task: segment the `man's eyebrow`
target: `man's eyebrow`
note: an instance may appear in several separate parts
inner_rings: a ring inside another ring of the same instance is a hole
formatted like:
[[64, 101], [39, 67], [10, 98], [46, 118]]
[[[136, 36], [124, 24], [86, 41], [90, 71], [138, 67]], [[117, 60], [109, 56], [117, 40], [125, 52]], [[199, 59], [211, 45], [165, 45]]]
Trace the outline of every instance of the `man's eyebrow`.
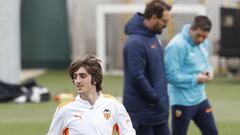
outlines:
[[76, 73], [73, 75], [87, 75], [87, 73]]

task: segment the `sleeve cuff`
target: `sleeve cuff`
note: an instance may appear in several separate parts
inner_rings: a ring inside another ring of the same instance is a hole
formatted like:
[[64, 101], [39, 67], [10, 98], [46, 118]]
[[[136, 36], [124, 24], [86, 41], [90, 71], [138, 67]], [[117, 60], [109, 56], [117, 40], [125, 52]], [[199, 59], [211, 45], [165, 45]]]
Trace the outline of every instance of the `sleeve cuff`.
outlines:
[[192, 77], [192, 79], [191, 86], [195, 86], [198, 82], [197, 81], [197, 75], [195, 73]]

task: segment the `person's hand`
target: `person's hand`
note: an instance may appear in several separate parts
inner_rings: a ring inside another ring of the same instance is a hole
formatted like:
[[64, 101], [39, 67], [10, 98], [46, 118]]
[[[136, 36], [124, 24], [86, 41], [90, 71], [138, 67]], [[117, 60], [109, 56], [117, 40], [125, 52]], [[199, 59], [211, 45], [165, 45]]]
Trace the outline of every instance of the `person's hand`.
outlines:
[[205, 83], [209, 81], [209, 75], [206, 74], [208, 73], [202, 73], [198, 74], [197, 78], [197, 82], [200, 83]]
[[214, 77], [214, 73], [212, 72], [205, 71], [202, 73], [208, 76], [208, 81], [212, 80]]

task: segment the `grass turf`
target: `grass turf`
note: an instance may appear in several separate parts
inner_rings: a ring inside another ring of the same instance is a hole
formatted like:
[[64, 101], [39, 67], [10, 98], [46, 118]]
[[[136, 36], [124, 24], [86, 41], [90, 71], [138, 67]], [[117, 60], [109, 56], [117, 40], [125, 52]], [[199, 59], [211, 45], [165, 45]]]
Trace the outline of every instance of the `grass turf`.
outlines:
[[[8, 135], [41, 135], [46, 134], [48, 129], [54, 112], [57, 105], [57, 103], [52, 100], [49, 102], [38, 104], [32, 103], [22, 104], [8, 103], [0, 104], [0, 128], [1, 134]], [[234, 135], [238, 134], [240, 127], [240, 118], [239, 114], [240, 110], [240, 78], [231, 78], [217, 77], [207, 85], [207, 91], [209, 99], [213, 107], [214, 111], [215, 118], [219, 129], [219, 134], [224, 135]], [[74, 88], [68, 76], [67, 71], [59, 70], [52, 70], [43, 75], [36, 78], [37, 82], [41, 85], [45, 86], [48, 88], [52, 95], [54, 95], [60, 92], [70, 92], [74, 93]], [[104, 93], [108, 93], [117, 96], [121, 96], [122, 94], [123, 81], [121, 76], [105, 76], [103, 84]], [[191, 124], [188, 134], [191, 135], [199, 135], [201, 134], [194, 124]]]

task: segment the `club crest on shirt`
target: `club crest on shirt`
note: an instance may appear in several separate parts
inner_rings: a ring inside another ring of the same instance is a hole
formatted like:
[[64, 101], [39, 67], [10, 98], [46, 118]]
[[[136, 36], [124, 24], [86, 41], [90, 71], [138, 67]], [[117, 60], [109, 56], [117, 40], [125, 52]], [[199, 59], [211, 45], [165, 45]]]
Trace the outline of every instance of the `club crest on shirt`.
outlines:
[[111, 111], [109, 109], [106, 109], [103, 111], [104, 117], [107, 121], [108, 120], [110, 119], [111, 115]]
[[182, 111], [180, 110], [176, 110], [175, 113], [176, 117], [181, 117], [182, 113]]

